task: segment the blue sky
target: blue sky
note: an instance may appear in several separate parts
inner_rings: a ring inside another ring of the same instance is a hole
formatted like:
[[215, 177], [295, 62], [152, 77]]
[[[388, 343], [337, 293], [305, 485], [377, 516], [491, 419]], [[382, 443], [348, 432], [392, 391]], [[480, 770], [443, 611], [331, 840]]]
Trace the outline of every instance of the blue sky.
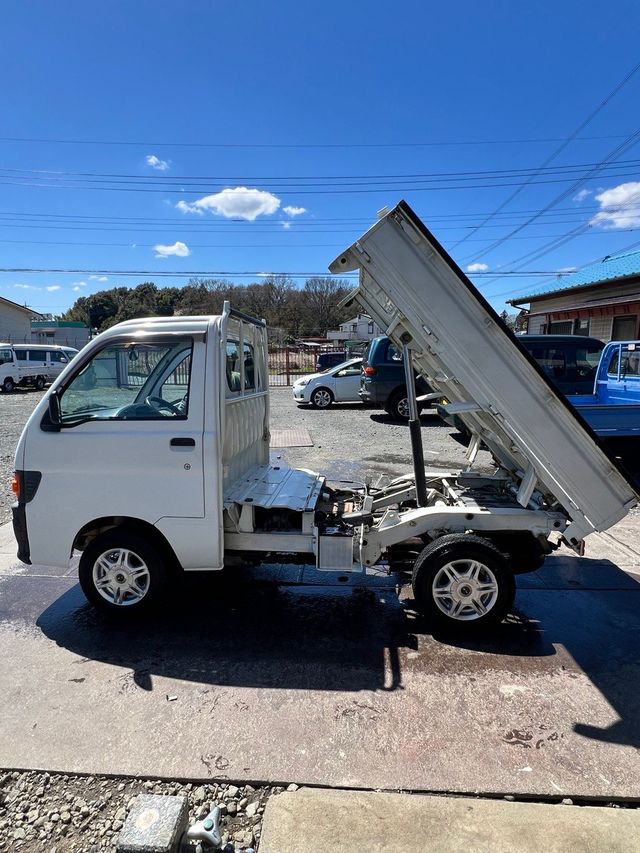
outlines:
[[[191, 271], [237, 273], [236, 281], [252, 281], [262, 272], [319, 273], [373, 221], [377, 210], [404, 197], [498, 309], [508, 297], [534, 291], [557, 280], [544, 273], [573, 268], [640, 243], [640, 143], [629, 139], [639, 128], [640, 70], [541, 173], [543, 164], [640, 61], [637, 37], [640, 15], [637, 1], [615, 0], [606, 6], [593, 2], [461, 2], [448, 4], [254, 2], [111, 0], [109, 4], [13, 0], [2, 8], [0, 107], [0, 268], [79, 270], [83, 273], [0, 272], [0, 295], [47, 312], [61, 313], [78, 297], [106, 287], [155, 280], [157, 284], [185, 285]], [[144, 272], [127, 277], [112, 270]]]

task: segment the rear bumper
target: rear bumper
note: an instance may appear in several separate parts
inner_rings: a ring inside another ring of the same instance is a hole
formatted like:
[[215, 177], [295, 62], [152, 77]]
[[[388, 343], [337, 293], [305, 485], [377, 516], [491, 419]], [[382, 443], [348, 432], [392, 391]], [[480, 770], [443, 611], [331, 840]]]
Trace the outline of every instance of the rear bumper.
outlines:
[[14, 533], [18, 546], [17, 557], [24, 563], [31, 565], [30, 554], [30, 549], [27, 532], [26, 507], [25, 503], [17, 503], [12, 506], [13, 526]]

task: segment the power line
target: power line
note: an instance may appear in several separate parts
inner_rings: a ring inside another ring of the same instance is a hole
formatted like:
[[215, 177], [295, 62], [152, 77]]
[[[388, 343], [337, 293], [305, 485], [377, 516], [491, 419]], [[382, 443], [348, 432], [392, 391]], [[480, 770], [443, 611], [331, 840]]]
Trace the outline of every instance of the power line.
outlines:
[[[640, 140], [640, 127], [604, 158], [599, 165], [590, 170], [588, 174], [558, 195], [536, 214], [528, 219], [524, 224], [518, 226], [507, 235], [494, 242], [490, 246], [464, 260], [475, 261], [497, 248], [536, 220], [540, 216], [571, 195], [590, 178], [598, 174], [601, 178], [600, 171], [609, 161], [616, 158], [633, 146]], [[509, 263], [517, 263], [520, 258]]]
[[[189, 248], [222, 249], [234, 250], [243, 249], [263, 249], [284, 248], [289, 249], [324, 248], [339, 249], [344, 247], [344, 242], [327, 244], [323, 243], [301, 243], [293, 242], [276, 244], [272, 243], [264, 243], [248, 244], [240, 242], [233, 244], [226, 243], [214, 244], [202, 244], [189, 241]], [[14, 239], [0, 239], [0, 244], [19, 245], [44, 245], [86, 247], [109, 247], [132, 248], [131, 242], [109, 242]], [[609, 229], [605, 231], [588, 231], [583, 236], [608, 236], [613, 233], [628, 233], [640, 230], [640, 228], [628, 227], [630, 228]], [[534, 236], [522, 236], [512, 238], [516, 240], [553, 239], [564, 235], [536, 235]], [[134, 248], [154, 248], [158, 243], [135, 243]], [[485, 238], [473, 238], [471, 242], [486, 242]], [[440, 230], [458, 230], [445, 228]]]
[[[238, 277], [258, 277], [263, 278], [275, 275], [286, 275], [292, 278], [311, 277], [353, 278], [357, 277], [357, 273], [333, 274], [325, 271], [319, 272], [282, 272], [244, 271], [180, 270], [176, 271], [156, 270], [124, 270], [71, 268], [0, 267], [0, 273], [19, 274], [40, 274], [103, 275], [127, 277], [149, 276], [164, 277], [170, 276], [179, 277], [189, 276], [199, 278], [221, 277], [225, 278]], [[543, 271], [535, 270], [526, 272], [512, 271], [503, 271], [500, 276], [543, 276], [556, 275], [557, 271], [549, 270]], [[489, 276], [494, 273], [484, 273]]]
[[451, 248], [455, 248], [464, 242], [478, 230], [486, 225], [493, 217], [507, 206], [531, 183], [534, 176], [540, 173], [554, 161], [559, 155], [580, 133], [611, 100], [630, 80], [640, 68], [640, 61], [633, 68], [614, 88], [606, 97], [568, 137], [544, 160], [537, 173], [535, 173], [520, 186], [515, 189], [496, 209], [493, 213], [488, 216], [481, 224], [471, 231], [469, 235], [465, 235]]
[[[167, 218], [163, 217], [109, 216], [94, 214], [76, 214], [28, 211], [0, 211], [0, 216], [21, 217], [40, 217], [70, 219], [89, 219], [99, 221], [143, 221], [149, 223], [181, 223], [185, 221], [185, 216]], [[332, 217], [330, 218], [316, 218], [294, 219], [297, 226], [321, 223], [363, 223], [368, 225], [371, 221], [371, 217], [354, 217], [350, 218]], [[420, 214], [422, 218], [431, 222], [438, 220], [461, 219], [487, 215], [483, 210], [474, 212], [450, 213], [434, 215]], [[216, 221], [221, 225], [232, 225], [240, 222], [250, 228], [254, 224], [236, 217], [228, 220], [222, 219]], [[504, 216], [531, 215], [539, 210], [523, 209], [500, 214]], [[551, 210], [548, 215], [559, 215], [564, 212], [576, 212], [577, 208], [572, 206]], [[585, 205], [579, 208], [582, 211], [600, 210], [599, 205]], [[261, 220], [260, 224], [280, 225], [282, 220]], [[193, 225], [202, 225], [207, 223], [201, 220], [192, 220]]]
[[[569, 166], [531, 173], [523, 170], [500, 170], [463, 173], [433, 173], [431, 177], [387, 176], [379, 179], [359, 178], [351, 180], [330, 177], [317, 182], [286, 178], [274, 179], [232, 178], [192, 179], [171, 178], [160, 182], [152, 176], [135, 176], [126, 179], [106, 177], [102, 178], [70, 177], [65, 175], [15, 174], [7, 169], [0, 170], [1, 183], [8, 185], [65, 189], [123, 190], [145, 192], [179, 193], [189, 195], [211, 194], [211, 184], [219, 184], [232, 191], [234, 196], [254, 195], [257, 189], [285, 194], [293, 191], [299, 193], [362, 192], [418, 190], [424, 188], [455, 188], [469, 186], [469, 181], [482, 181], [481, 186], [520, 186], [536, 184], [569, 182], [577, 176], [586, 181], [583, 166]], [[636, 173], [640, 160], [591, 164], [588, 172], [599, 171], [608, 166], [605, 177], [623, 178]], [[238, 181], [257, 184], [257, 187], [224, 186]], [[510, 182], [501, 184], [488, 182], [497, 180]]]
[[[323, 181], [356, 180], [367, 182], [374, 180], [398, 180], [426, 178], [466, 177], [475, 178], [481, 176], [518, 176], [563, 173], [572, 170], [579, 170], [595, 165], [595, 161], [546, 167], [521, 167], [509, 169], [478, 170], [381, 174], [299, 175], [172, 175], [88, 172], [60, 170], [26, 169], [19, 169], [8, 167], [0, 167], [0, 171], [12, 173], [12, 175], [34, 175], [42, 179], [73, 178], [98, 178], [102, 180], [123, 179], [170, 185], [192, 181], [207, 182], [216, 182], [235, 181], [239, 182], [266, 181], [300, 181], [319, 180]], [[636, 159], [627, 161], [619, 161], [618, 166], [637, 166], [640, 161]]]
[[[117, 146], [169, 148], [268, 149], [351, 149], [384, 148], [407, 148], [490, 145], [533, 144], [557, 142], [563, 141], [563, 137], [483, 140], [454, 140], [375, 143], [283, 143], [189, 142], [101, 140], [2, 136], [0, 141], [25, 144], [52, 144], [102, 146]], [[621, 134], [583, 137], [580, 141], [589, 141], [624, 138]]]
[[[427, 186], [399, 186], [383, 185], [373, 188], [357, 185], [357, 188], [306, 189], [297, 186], [283, 187], [269, 187], [270, 192], [282, 195], [293, 192], [303, 193], [307, 195], [323, 195], [394, 194], [476, 189], [489, 189], [519, 186], [517, 182], [507, 182], [472, 184], [457, 183], [450, 185], [439, 184]], [[60, 184], [48, 183], [31, 183], [24, 181], [1, 179], [0, 184], [10, 186], [19, 186], [32, 188], [61, 189], [139, 193], [171, 193], [184, 195], [200, 195], [203, 190], [176, 190], [160, 187], [144, 186], [140, 187], [103, 185], [89, 186], [77, 183]], [[551, 178], [538, 181], [531, 181], [529, 185], [539, 185], [571, 182], [573, 178]], [[598, 176], [619, 178], [635, 177], [637, 173], [607, 172]], [[574, 183], [565, 197], [588, 180], [591, 175], [587, 175]], [[254, 189], [247, 189], [246, 193], [253, 193]], [[597, 170], [593, 169], [594, 176]], [[238, 195], [243, 194], [237, 191]]]

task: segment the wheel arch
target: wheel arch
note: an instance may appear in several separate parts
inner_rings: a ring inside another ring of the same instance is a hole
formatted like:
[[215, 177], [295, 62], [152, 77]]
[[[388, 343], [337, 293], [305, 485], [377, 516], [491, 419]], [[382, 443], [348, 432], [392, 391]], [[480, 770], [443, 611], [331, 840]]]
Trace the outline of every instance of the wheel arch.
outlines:
[[319, 385], [312, 390], [310, 394], [310, 401], [318, 391], [326, 391], [330, 396], [333, 403], [335, 400], [335, 394], [334, 390], [327, 385], [321, 384], [323, 385]]
[[160, 530], [149, 522], [138, 518], [126, 516], [104, 516], [86, 523], [77, 533], [72, 544], [72, 551], [77, 550], [83, 551], [95, 539], [102, 534], [115, 529], [120, 529], [147, 538], [165, 555], [168, 564], [172, 565], [175, 569], [182, 571], [182, 568], [174, 551], [168, 540]]

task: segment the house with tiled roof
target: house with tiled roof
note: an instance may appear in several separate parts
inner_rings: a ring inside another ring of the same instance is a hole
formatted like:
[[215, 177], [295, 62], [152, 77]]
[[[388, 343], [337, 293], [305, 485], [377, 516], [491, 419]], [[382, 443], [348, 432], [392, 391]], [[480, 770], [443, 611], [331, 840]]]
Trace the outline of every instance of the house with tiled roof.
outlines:
[[510, 304], [526, 312], [527, 330], [528, 334], [580, 334], [598, 338], [606, 342], [610, 340], [627, 340], [640, 338], [640, 250], [615, 256], [607, 256], [601, 261], [591, 264], [562, 278], [562, 286], [510, 300]]

